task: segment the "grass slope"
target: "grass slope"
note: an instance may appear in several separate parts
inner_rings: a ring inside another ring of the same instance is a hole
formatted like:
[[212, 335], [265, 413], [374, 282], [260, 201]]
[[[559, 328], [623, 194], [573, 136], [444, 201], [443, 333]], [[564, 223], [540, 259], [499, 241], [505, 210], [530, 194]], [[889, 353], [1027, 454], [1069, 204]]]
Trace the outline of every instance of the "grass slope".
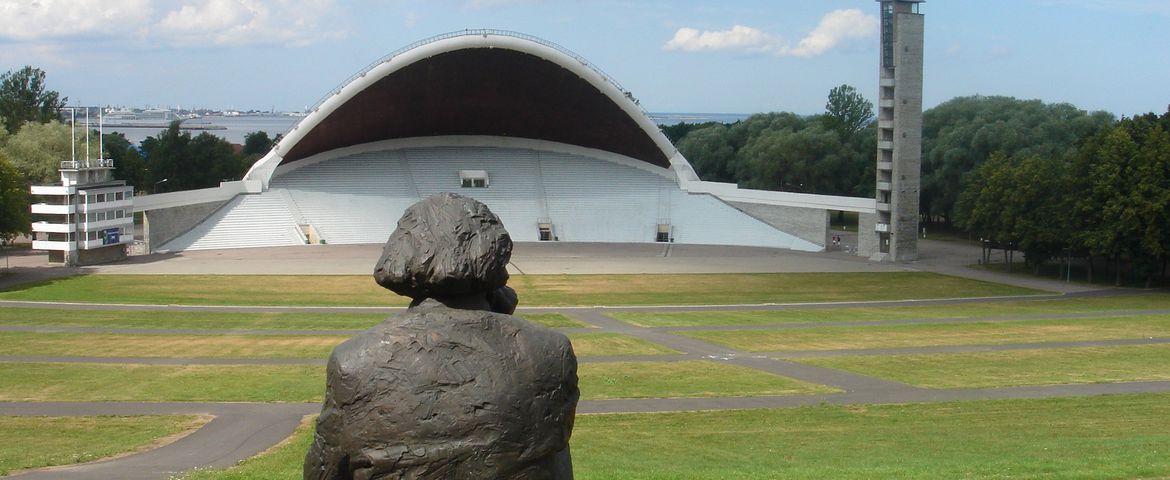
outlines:
[[824, 322], [855, 322], [903, 319], [939, 319], [1103, 312], [1129, 310], [1170, 309], [1170, 294], [1153, 294], [1123, 296], [992, 302], [938, 306], [884, 306], [849, 308], [813, 308], [770, 311], [645, 312], [623, 312], [607, 314], [616, 319], [642, 327], [664, 327], [761, 325]]
[[[944, 478], [1001, 479], [1167, 478], [1170, 471], [1170, 394], [874, 406], [815, 406], [791, 409], [578, 416], [571, 441], [575, 478], [583, 480], [704, 479], [869, 479], [873, 478], [932, 479]], [[302, 459], [312, 437], [312, 427], [303, 425], [289, 443], [231, 469], [186, 475], [183, 480], [268, 480], [300, 478]]]
[[758, 330], [685, 331], [680, 334], [745, 351], [800, 351], [957, 345], [1076, 341], [1160, 337], [1170, 337], [1170, 315], [1147, 315], [1141, 316], [1106, 318], [1081, 318], [1000, 322], [986, 322], [848, 327], [834, 327]]
[[88, 462], [149, 447], [161, 439], [198, 428], [210, 419], [197, 416], [135, 416], [129, 417], [105, 416], [56, 417], [17, 416], [0, 418], [0, 477], [17, 470], [39, 468]]
[[[513, 277], [511, 284], [525, 306], [625, 305], [773, 303], [878, 300], [1024, 295], [1040, 293], [1034, 290], [923, 272], [896, 272], [888, 273], [688, 274], [638, 275], [526, 275]], [[404, 306], [407, 300], [378, 287], [369, 276], [282, 276], [142, 275], [85, 275], [22, 286], [0, 293], [0, 299], [63, 302], [170, 304], [373, 306]]]
[[739, 366], [707, 361], [681, 361], [677, 362], [625, 362], [580, 364], [578, 372], [581, 399], [657, 398], [719, 397], [765, 395], [793, 395], [838, 392], [833, 388], [812, 384]]
[[798, 362], [880, 377], [927, 388], [973, 388], [1060, 384], [1106, 383], [1114, 382], [1170, 380], [1170, 345], [1149, 345], [1144, 346], [1095, 347], [1042, 350], [1024, 350], [974, 353], [820, 358], [816, 359], [797, 359]]
[[668, 355], [681, 353], [670, 348], [628, 335], [613, 333], [583, 333], [569, 335], [575, 353], [578, 357], [630, 355]]
[[0, 363], [0, 401], [144, 401], [153, 402], [176, 401], [322, 402], [325, 382], [323, 366], [189, 365], [179, 366], [159, 365], [37, 363]]

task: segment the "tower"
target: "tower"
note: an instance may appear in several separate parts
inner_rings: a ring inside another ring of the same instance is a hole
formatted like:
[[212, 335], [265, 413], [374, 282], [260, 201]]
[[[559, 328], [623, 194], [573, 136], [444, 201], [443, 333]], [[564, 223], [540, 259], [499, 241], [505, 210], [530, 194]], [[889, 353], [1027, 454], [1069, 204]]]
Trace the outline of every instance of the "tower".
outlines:
[[869, 254], [873, 260], [900, 262], [916, 260], [918, 256], [917, 239], [919, 224], [919, 199], [921, 168], [924, 19], [918, 8], [924, 0], [877, 0], [880, 4], [880, 58], [877, 156], [876, 161], [876, 215], [872, 229], [864, 234], [870, 237], [861, 244], [870, 248], [862, 254]]

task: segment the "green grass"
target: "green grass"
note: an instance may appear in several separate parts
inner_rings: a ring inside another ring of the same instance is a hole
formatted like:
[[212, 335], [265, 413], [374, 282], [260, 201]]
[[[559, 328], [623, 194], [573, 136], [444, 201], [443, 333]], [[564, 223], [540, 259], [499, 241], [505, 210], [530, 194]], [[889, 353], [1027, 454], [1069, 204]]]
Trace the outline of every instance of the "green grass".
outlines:
[[[525, 305], [545, 305], [549, 306], [774, 303], [910, 299], [1038, 294], [1035, 290], [922, 272], [894, 272], [886, 273], [690, 274], [642, 275], [526, 275], [513, 277], [511, 284]], [[162, 275], [85, 275], [22, 286], [0, 293], [0, 299], [63, 302], [171, 304], [373, 306], [405, 305], [406, 300], [378, 287], [369, 276], [262, 276]]]
[[812, 384], [739, 366], [707, 361], [681, 361], [677, 362], [635, 362], [589, 363], [579, 365], [578, 373], [581, 398], [590, 400], [628, 398], [683, 398], [773, 395], [793, 395], [838, 392], [833, 388]]
[[0, 362], [0, 401], [142, 401], [301, 402], [322, 401], [325, 383], [323, 366], [203, 365], [68, 364], [64, 363], [28, 363]]
[[389, 314], [325, 313], [232, 313], [164, 311], [102, 310], [84, 310], [41, 308], [0, 308], [0, 325], [50, 327], [187, 329], [223, 329], [320, 330], [365, 330], [386, 318]]
[[285, 480], [302, 478], [305, 455], [312, 443], [315, 424], [315, 415], [304, 420], [290, 438], [261, 455], [248, 459], [229, 469], [219, 470], [199, 470], [188, 472], [175, 478], [174, 480]]
[[[577, 416], [571, 443], [575, 478], [582, 480], [708, 479], [719, 478], [751, 480], [778, 479], [939, 479], [943, 478], [1002, 479], [1170, 478], [1170, 395], [1164, 394], [870, 406], [842, 406], [822, 405], [790, 409]], [[300, 478], [302, 458], [312, 438], [311, 426], [300, 427], [291, 441], [269, 453], [228, 470], [187, 475], [186, 480], [268, 480]]]
[[[6, 355], [28, 355], [102, 357], [157, 358], [219, 358], [242, 359], [265, 358], [305, 359], [326, 359], [335, 346], [350, 337], [326, 335], [317, 336], [301, 335], [184, 335], [162, 334], [100, 334], [0, 332], [0, 352]], [[632, 336], [614, 333], [583, 333], [569, 335], [577, 356], [646, 355], [668, 355], [680, 352]]]
[[271, 335], [180, 335], [158, 334], [89, 334], [55, 333], [0, 332], [0, 351], [7, 355], [31, 355], [109, 357], [211, 358], [281, 358], [324, 359], [328, 357], [334, 346], [350, 337], [345, 336]]
[[575, 354], [579, 357], [629, 355], [663, 355], [680, 354], [678, 351], [641, 339], [632, 336], [614, 333], [584, 333], [569, 335]]
[[1130, 396], [870, 406], [819, 406], [791, 409], [628, 415], [583, 416], [578, 418], [573, 436], [574, 469], [580, 479], [697, 479], [720, 478], [751, 479], [869, 479], [1034, 478], [1057, 479], [1166, 477], [1170, 471], [1170, 395], [1139, 395]]
[[563, 314], [557, 313], [519, 313], [515, 315], [536, 324], [551, 328], [588, 328], [592, 326]]
[[609, 313], [610, 317], [635, 325], [646, 327], [729, 326], [827, 322], [855, 322], [903, 319], [938, 319], [1104, 312], [1108, 311], [1166, 309], [1170, 308], [1170, 294], [1154, 294], [1080, 298], [1060, 298], [1048, 300], [1030, 300], [974, 303], [937, 306], [886, 306], [843, 308], [813, 308], [770, 311], [641, 312], [627, 312]]
[[196, 416], [135, 416], [127, 417], [105, 416], [54, 417], [18, 416], [0, 417], [0, 476], [8, 475], [14, 471], [88, 462], [116, 455], [145, 449], [164, 439], [202, 426], [209, 419]]
[[764, 330], [684, 331], [677, 333], [744, 351], [802, 351], [933, 346], [1102, 340], [1115, 339], [1161, 337], [1170, 336], [1170, 315], [1146, 315], [1141, 316], [1106, 318], [1082, 318], [941, 324], [923, 324], [846, 327], [831, 327]]
[[1170, 381], [1170, 345], [1137, 346], [1096, 347], [947, 354], [935, 354], [797, 359], [798, 362], [880, 377], [927, 388], [976, 388], [1033, 385], [1102, 383], [1137, 381]]

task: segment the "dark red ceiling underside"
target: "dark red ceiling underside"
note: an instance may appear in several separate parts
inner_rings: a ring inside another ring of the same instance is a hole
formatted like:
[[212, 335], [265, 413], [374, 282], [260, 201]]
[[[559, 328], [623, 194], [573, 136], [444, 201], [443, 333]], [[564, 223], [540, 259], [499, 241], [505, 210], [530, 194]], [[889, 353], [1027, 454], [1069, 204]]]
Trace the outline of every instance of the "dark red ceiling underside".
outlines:
[[533, 55], [506, 49], [476, 48], [443, 53], [407, 66], [378, 81], [334, 111], [296, 144], [284, 157], [284, 162], [294, 161], [337, 148], [389, 139], [449, 135], [490, 135], [546, 140], [613, 152], [668, 169], [670, 161], [638, 124], [597, 88], [566, 69]]

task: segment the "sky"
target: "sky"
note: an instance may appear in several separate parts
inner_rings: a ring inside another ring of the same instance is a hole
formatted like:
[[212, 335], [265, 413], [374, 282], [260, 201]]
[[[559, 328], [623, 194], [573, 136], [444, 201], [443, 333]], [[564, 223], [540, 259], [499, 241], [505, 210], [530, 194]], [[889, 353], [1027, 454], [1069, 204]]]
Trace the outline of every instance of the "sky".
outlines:
[[[46, 71], [48, 87], [68, 97], [70, 105], [151, 106], [222, 109], [298, 111], [310, 107], [352, 75], [391, 52], [434, 35], [471, 28], [511, 30], [544, 38], [584, 57], [634, 94], [648, 111], [691, 113], [822, 112], [830, 88], [849, 83], [873, 102], [877, 96], [878, 58], [878, 3], [873, 0], [709, 0], [703, 1], [561, 0], [0, 0], [0, 73], [30, 65]], [[1086, 110], [1105, 110], [1120, 116], [1166, 111], [1170, 103], [1170, 0], [931, 0], [921, 5], [926, 27], [925, 108], [958, 96], [995, 95], [1069, 103]]]

